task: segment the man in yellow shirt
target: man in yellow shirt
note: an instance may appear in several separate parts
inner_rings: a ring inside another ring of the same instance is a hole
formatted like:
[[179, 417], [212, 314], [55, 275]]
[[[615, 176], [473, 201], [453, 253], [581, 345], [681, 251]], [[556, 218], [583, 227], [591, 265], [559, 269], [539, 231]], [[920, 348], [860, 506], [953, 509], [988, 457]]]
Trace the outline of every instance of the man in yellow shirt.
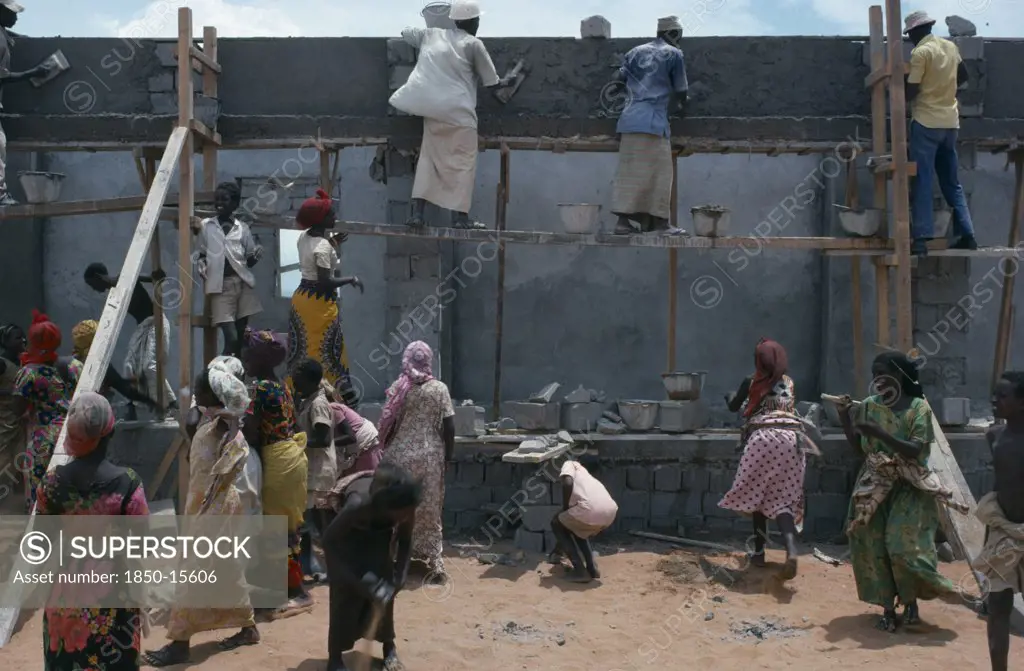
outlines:
[[912, 52], [906, 86], [906, 95], [912, 109], [909, 144], [909, 158], [917, 164], [917, 176], [913, 183], [911, 202], [913, 253], [923, 257], [926, 253], [926, 242], [934, 236], [933, 207], [933, 184], [937, 176], [941, 193], [953, 211], [953, 233], [957, 240], [952, 246], [958, 249], [977, 249], [974, 231], [964, 192], [958, 177], [957, 141], [959, 126], [959, 111], [956, 93], [959, 86], [967, 81], [968, 75], [957, 46], [952, 41], [932, 35], [934, 21], [923, 10], [910, 14], [905, 21], [905, 32], [915, 46]]

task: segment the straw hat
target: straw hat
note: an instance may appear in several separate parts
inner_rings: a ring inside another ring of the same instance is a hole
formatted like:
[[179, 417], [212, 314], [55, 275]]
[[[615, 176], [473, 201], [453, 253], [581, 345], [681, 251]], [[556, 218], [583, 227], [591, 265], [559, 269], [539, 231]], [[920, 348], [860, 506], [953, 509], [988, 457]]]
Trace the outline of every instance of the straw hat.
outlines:
[[926, 11], [915, 11], [906, 17], [905, 22], [905, 34], [916, 28], [937, 23], [934, 19], [930, 18]]
[[16, 13], [20, 13], [24, 11], [24, 7], [13, 0], [0, 0], [0, 4], [12, 11]]

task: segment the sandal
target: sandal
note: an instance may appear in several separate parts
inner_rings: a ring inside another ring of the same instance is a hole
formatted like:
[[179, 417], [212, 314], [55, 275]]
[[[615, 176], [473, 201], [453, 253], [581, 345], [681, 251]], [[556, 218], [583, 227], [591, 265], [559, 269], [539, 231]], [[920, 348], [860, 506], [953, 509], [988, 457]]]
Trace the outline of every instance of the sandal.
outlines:
[[895, 609], [886, 609], [876, 625], [877, 629], [891, 633], [896, 633], [898, 626], [898, 618]]
[[156, 668], [178, 665], [190, 662], [190, 657], [188, 648], [183, 649], [176, 647], [174, 643], [171, 643], [162, 648], [155, 651], [145, 653], [143, 657], [147, 665]]
[[753, 552], [748, 554], [748, 558], [751, 564], [752, 565], [759, 568], [762, 568], [766, 567], [766, 562], [764, 550], [760, 552]]
[[487, 226], [483, 223], [470, 220], [462, 221], [453, 222], [451, 227], [454, 229], [467, 230], [487, 230]]
[[231, 637], [225, 638], [218, 642], [218, 646], [221, 650], [228, 651], [236, 649], [245, 646], [257, 645], [260, 641], [260, 636], [258, 632], [255, 628], [245, 628]]
[[796, 557], [788, 557], [784, 565], [780, 576], [785, 581], [793, 580], [797, 575], [798, 569], [798, 565]]
[[903, 616], [903, 625], [916, 625], [921, 623], [918, 606], [917, 603], [913, 603], [905, 605]]

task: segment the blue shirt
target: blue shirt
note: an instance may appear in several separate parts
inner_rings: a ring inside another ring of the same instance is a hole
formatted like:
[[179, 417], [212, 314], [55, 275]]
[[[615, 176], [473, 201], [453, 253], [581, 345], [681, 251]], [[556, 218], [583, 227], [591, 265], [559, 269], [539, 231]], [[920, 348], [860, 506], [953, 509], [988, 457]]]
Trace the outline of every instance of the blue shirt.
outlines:
[[617, 123], [617, 133], [641, 133], [670, 138], [670, 125], [668, 117], [668, 106], [674, 94], [686, 91], [688, 87], [682, 50], [659, 38], [651, 42], [636, 47], [628, 52], [619, 71], [620, 78], [625, 82], [628, 92], [626, 105]]

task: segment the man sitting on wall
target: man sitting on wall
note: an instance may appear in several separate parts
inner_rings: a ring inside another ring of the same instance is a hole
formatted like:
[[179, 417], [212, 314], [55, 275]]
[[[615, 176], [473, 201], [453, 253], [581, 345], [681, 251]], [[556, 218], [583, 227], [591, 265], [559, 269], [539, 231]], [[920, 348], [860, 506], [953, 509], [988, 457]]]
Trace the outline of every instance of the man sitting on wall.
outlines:
[[[30, 70], [22, 72], [10, 72], [11, 50], [15, 43], [10, 29], [14, 27], [18, 19], [18, 15], [24, 8], [13, 0], [0, 0], [0, 100], [2, 100], [2, 87], [6, 84], [28, 80], [34, 77], [41, 77], [48, 73], [50, 68], [45, 63]], [[0, 207], [18, 204], [9, 194], [6, 178], [7, 149], [7, 140], [2, 128], [0, 128]], [[0, 102], [0, 110], [4, 109]]]
[[670, 227], [673, 162], [669, 108], [671, 103], [674, 113], [686, 101], [688, 86], [683, 54], [679, 47], [683, 29], [676, 16], [659, 19], [656, 40], [634, 48], [627, 53], [615, 79], [624, 84], [627, 91], [626, 105], [618, 121], [617, 131], [620, 135], [619, 160], [611, 211], [619, 217], [614, 233], [626, 235], [634, 232], [633, 221], [639, 226], [640, 232], [660, 231], [674, 233], [680, 232]]
[[965, 195], [958, 176], [957, 142], [959, 125], [959, 110], [956, 92], [959, 86], [967, 82], [968, 74], [956, 45], [951, 41], [932, 35], [934, 22], [925, 11], [911, 13], [905, 20], [905, 32], [915, 46], [912, 52], [906, 86], [906, 96], [912, 107], [912, 118], [909, 137], [909, 158], [916, 163], [917, 175], [913, 182], [911, 198], [912, 234], [912, 253], [923, 257], [927, 252], [926, 243], [934, 236], [933, 207], [933, 183], [936, 176], [943, 196], [953, 211], [953, 232], [957, 239], [952, 248], [973, 250], [978, 248]]
[[470, 220], [469, 213], [474, 188], [478, 148], [477, 77], [486, 88], [508, 87], [512, 82], [499, 77], [484, 43], [476, 37], [479, 27], [481, 11], [477, 0], [453, 0], [449, 15], [456, 27], [452, 29], [432, 28], [406, 28], [402, 33], [403, 39], [419, 51], [417, 63], [407, 82], [393, 94], [389, 103], [400, 111], [424, 118], [424, 131], [412, 193], [412, 214], [407, 224], [414, 227], [423, 227], [426, 201], [452, 212], [452, 227], [482, 229], [484, 225]]

